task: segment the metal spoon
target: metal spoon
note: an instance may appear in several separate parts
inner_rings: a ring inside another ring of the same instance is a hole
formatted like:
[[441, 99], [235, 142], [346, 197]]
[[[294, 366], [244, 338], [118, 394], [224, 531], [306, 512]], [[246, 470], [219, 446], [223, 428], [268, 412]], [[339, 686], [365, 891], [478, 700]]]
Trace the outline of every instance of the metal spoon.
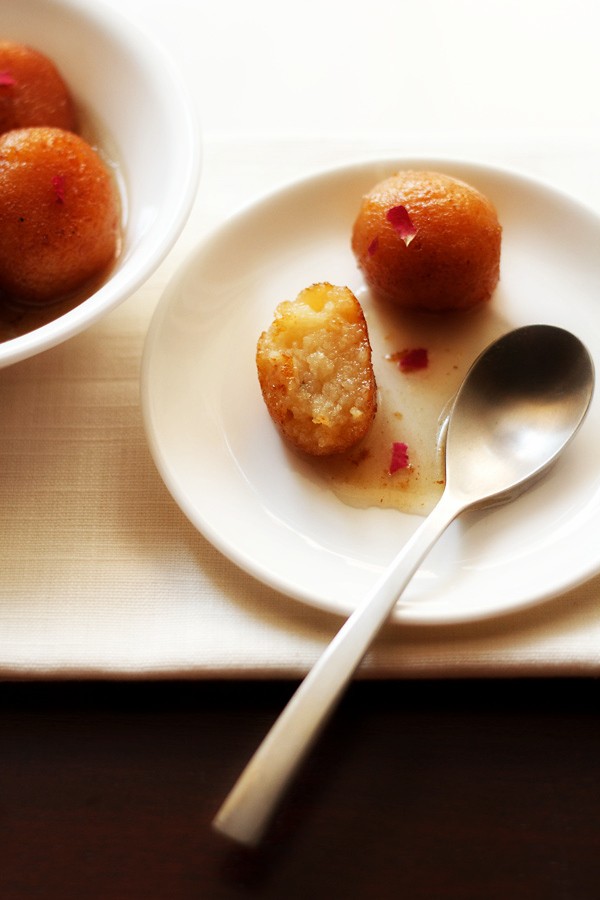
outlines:
[[216, 830], [245, 844], [258, 844], [283, 793], [399, 597], [430, 548], [449, 525], [464, 510], [490, 506], [514, 499], [548, 469], [579, 429], [590, 403], [594, 381], [593, 363], [587, 350], [574, 335], [555, 326], [533, 325], [514, 330], [490, 345], [473, 364], [456, 396], [449, 417], [446, 440], [446, 489], [437, 505], [352, 614], [299, 687], [241, 775], [214, 820]]

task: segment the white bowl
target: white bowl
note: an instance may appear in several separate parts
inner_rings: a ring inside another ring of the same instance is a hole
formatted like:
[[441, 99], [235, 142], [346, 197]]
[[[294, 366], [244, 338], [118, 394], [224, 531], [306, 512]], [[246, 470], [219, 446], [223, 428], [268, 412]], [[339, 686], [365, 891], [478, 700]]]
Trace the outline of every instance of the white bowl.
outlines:
[[110, 277], [96, 292], [73, 309], [30, 332], [0, 343], [0, 368], [58, 344], [89, 326], [132, 294], [150, 276], [171, 249], [188, 218], [198, 182], [200, 166], [200, 136], [195, 114], [180, 76], [162, 49], [131, 21], [96, 0], [0, 0], [0, 39], [17, 41], [35, 47], [53, 60], [70, 88], [78, 106], [89, 113], [115, 149], [124, 188], [124, 238], [122, 253]]

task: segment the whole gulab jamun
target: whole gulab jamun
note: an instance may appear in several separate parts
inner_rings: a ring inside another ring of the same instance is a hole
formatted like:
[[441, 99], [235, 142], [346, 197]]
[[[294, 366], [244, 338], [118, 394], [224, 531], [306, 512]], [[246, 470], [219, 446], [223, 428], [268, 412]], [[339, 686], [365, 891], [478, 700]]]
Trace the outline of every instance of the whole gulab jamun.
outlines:
[[91, 279], [106, 271], [118, 254], [120, 235], [120, 207], [118, 191], [112, 175], [96, 151], [84, 140], [72, 132], [53, 128], [29, 128], [10, 131], [0, 137], [0, 293], [7, 297], [30, 303], [46, 303], [63, 297], [83, 287]]
[[397, 173], [375, 185], [363, 198], [352, 232], [352, 248], [367, 283], [375, 293], [401, 307], [433, 311], [459, 310], [474, 307], [490, 299], [499, 279], [501, 240], [501, 227], [494, 206], [486, 196], [463, 181], [438, 172], [405, 170]]
[[76, 130], [77, 124], [75, 107], [69, 90], [55, 64], [40, 51], [19, 43], [0, 41], [0, 133], [13, 129], [37, 126], [59, 127], [68, 130]]

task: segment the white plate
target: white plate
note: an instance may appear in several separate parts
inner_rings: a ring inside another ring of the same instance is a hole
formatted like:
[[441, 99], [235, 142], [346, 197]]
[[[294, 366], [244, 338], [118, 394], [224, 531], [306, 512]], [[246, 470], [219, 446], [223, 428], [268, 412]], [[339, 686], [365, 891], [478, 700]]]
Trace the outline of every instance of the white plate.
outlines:
[[[568, 328], [584, 339], [597, 365], [600, 358], [600, 221], [594, 213], [549, 187], [510, 172], [448, 160], [395, 160], [365, 162], [316, 174], [272, 194], [233, 217], [195, 251], [164, 292], [150, 328], [144, 353], [142, 396], [148, 438], [156, 464], [170, 492], [193, 524], [225, 555], [261, 581], [301, 601], [342, 615], [350, 612], [422, 519], [392, 510], [350, 508], [335, 497], [282, 444], [263, 405], [255, 369], [256, 339], [270, 322], [276, 304], [317, 280], [345, 284], [364, 296], [364, 287], [348, 243], [361, 195], [379, 179], [401, 167], [434, 168], [462, 178], [485, 192], [495, 202], [503, 228], [501, 283], [487, 315], [498, 331], [540, 321]], [[464, 516], [449, 528], [411, 582], [393, 616], [396, 621], [426, 624], [464, 622], [521, 609], [570, 588], [600, 569], [600, 467], [597, 462], [600, 439], [600, 405], [595, 401], [581, 431], [549, 477], [516, 502], [497, 510]]]

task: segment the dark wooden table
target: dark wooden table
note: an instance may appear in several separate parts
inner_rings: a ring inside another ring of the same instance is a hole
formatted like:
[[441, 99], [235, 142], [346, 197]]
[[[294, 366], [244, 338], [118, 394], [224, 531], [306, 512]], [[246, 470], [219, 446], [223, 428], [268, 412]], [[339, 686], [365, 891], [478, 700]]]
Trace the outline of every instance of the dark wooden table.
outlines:
[[280, 810], [262, 847], [254, 851], [236, 846], [211, 831], [210, 822], [225, 794], [295, 686], [290, 683], [146, 683], [0, 683], [0, 899], [186, 900], [255, 897], [282, 900], [321, 898], [374, 898], [506, 900], [597, 900], [600, 896], [600, 720], [596, 679], [514, 681], [358, 682], [353, 685]]

